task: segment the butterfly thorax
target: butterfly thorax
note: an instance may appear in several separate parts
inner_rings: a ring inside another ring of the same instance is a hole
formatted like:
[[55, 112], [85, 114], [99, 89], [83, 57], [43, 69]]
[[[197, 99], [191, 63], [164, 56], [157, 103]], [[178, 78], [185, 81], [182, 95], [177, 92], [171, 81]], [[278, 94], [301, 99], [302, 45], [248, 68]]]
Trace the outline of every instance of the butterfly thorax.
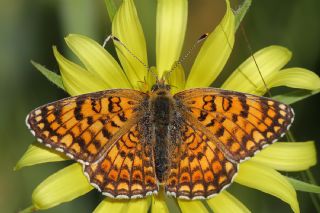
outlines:
[[153, 146], [153, 150], [155, 158], [155, 162], [156, 174], [157, 178], [160, 183], [163, 182], [169, 163], [168, 149], [170, 141], [169, 140], [169, 127], [172, 122], [174, 109], [174, 101], [170, 92], [170, 86], [162, 84], [157, 84], [152, 87], [153, 89], [151, 95], [150, 101], [152, 117], [154, 126], [155, 140]]

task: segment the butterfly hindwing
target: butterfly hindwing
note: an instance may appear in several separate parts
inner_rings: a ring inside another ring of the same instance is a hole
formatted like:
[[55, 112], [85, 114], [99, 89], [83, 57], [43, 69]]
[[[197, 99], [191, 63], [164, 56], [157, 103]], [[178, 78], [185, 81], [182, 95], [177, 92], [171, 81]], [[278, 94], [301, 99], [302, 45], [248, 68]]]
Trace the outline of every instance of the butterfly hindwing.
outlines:
[[180, 128], [180, 146], [175, 149], [171, 156], [171, 162], [168, 177], [165, 183], [165, 189], [167, 193], [176, 197], [184, 199], [203, 199], [212, 197], [228, 186], [232, 181], [237, 172], [237, 163], [232, 162], [227, 159], [223, 152], [218, 149], [215, 141], [211, 141], [204, 133], [194, 128], [192, 124], [185, 121]]
[[119, 89], [115, 89], [72, 97], [60, 100], [40, 107], [30, 112], [26, 120], [27, 125], [31, 131], [43, 144], [56, 150], [64, 153], [71, 158], [87, 164], [91, 162], [104, 150], [106, 146], [111, 146], [110, 141], [116, 132], [125, 127], [128, 122], [135, 116], [135, 111], [139, 108], [141, 101], [145, 98], [145, 94], [134, 90]]
[[117, 140], [102, 159], [99, 161], [85, 166], [84, 171], [92, 185], [99, 189], [106, 196], [114, 198], [141, 198], [151, 194], [154, 194], [158, 192], [158, 187], [155, 175], [155, 169], [153, 163], [154, 159], [151, 145], [145, 141], [138, 125], [134, 125], [131, 129]]
[[293, 121], [294, 114], [292, 108], [287, 105], [268, 98], [262, 97], [236, 92], [212, 88], [201, 88], [182, 91], [174, 96], [175, 99], [182, 103], [186, 111], [192, 122], [201, 124], [201, 125], [215, 141], [222, 151], [230, 158], [238, 162], [252, 157], [255, 153], [263, 148], [267, 145], [271, 144], [284, 135]]

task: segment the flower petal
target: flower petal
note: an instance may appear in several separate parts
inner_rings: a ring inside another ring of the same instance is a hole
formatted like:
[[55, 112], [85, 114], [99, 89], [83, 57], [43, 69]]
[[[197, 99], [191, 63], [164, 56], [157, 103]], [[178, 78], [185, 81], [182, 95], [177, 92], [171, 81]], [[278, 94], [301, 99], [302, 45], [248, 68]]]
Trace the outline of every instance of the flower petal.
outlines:
[[186, 84], [186, 88], [202, 87], [206, 87], [210, 85], [216, 78], [221, 72], [229, 57], [233, 47], [234, 42], [235, 24], [235, 18], [230, 6], [229, 0], [226, 0], [226, 11], [225, 15], [222, 20], [212, 33], [208, 37], [204, 43], [193, 65], [187, 80]]
[[254, 188], [277, 197], [285, 202], [289, 204], [294, 212], [299, 212], [299, 205], [297, 199], [296, 193], [293, 187], [285, 177], [275, 170], [264, 165], [250, 160], [240, 164], [239, 172], [235, 179], [238, 183], [249, 187]]
[[307, 142], [279, 142], [272, 145], [266, 148], [259, 153], [254, 157], [253, 156], [252, 161], [260, 163], [277, 170], [284, 171], [298, 171], [305, 170], [316, 164], [317, 158], [315, 146], [313, 141], [309, 141]]
[[84, 69], [80, 66], [70, 61], [62, 56], [55, 47], [53, 47], [54, 53], [55, 56], [59, 64], [61, 74], [64, 86], [68, 93], [74, 96], [74, 95], [78, 95], [86, 93], [98, 91], [107, 89], [109, 88], [107, 84], [103, 81], [102, 81], [100, 77], [91, 73]]
[[137, 13], [133, 0], [124, 0], [122, 4], [119, 8], [113, 20], [112, 29], [113, 35], [120, 39], [120, 41], [129, 49], [125, 49], [119, 42], [115, 42], [116, 48], [117, 53], [120, 60], [123, 68], [127, 76], [133, 87], [133, 88], [137, 89], [141, 87], [141, 83], [138, 82], [143, 80], [147, 73], [147, 69], [139, 60], [141, 60], [147, 66], [147, 60], [146, 43], [144, 35]]
[[266, 89], [262, 79], [259, 73], [260, 69], [260, 71], [265, 81], [268, 85], [269, 80], [285, 65], [286, 65], [291, 58], [292, 54], [289, 50], [283, 47], [279, 46], [270, 46], [257, 51], [259, 52], [254, 53], [254, 57], [258, 65], [259, 69], [258, 69], [256, 64], [252, 56], [250, 57], [237, 68], [224, 83], [221, 88], [229, 90], [234, 90], [248, 93], [261, 95], [265, 93]]
[[179, 206], [181, 210], [181, 212], [186, 213], [203, 212], [208, 212], [207, 208], [205, 206], [202, 202], [201, 200], [189, 200], [177, 199]]
[[246, 208], [247, 207], [232, 195], [226, 191], [223, 191], [216, 196], [206, 201], [212, 210], [216, 213], [222, 212], [220, 213], [228, 212], [233, 213], [231, 212], [238, 213], [248, 213], [251, 211], [250, 210]]
[[174, 71], [169, 74], [168, 79], [168, 83], [171, 87], [171, 92], [174, 94], [184, 89], [185, 87], [185, 72], [182, 66], [180, 65], [178, 65], [176, 69]]
[[133, 199], [129, 202], [127, 207], [126, 212], [148, 212], [149, 207], [150, 209], [151, 202], [151, 198], [149, 195], [147, 198], [139, 199]]
[[168, 0], [158, 0], [157, 9], [157, 13], [156, 46], [156, 55], [157, 69], [159, 73], [159, 77], [161, 77], [165, 71], [171, 70], [172, 66], [179, 58], [182, 48], [184, 40], [187, 22], [188, 8], [188, 0], [174, 0], [176, 1]]
[[169, 210], [166, 203], [163, 191], [159, 191], [161, 192], [157, 195], [152, 196], [152, 200], [151, 213], [169, 213]]
[[59, 153], [37, 145], [33, 145], [31, 144], [15, 166], [14, 170], [17, 170], [27, 166], [31, 166], [37, 164], [49, 162], [53, 162], [60, 161], [69, 160], [61, 153]]
[[62, 203], [70, 201], [88, 192], [94, 188], [89, 184], [87, 178], [83, 175], [82, 167], [79, 163], [75, 163], [57, 172], [50, 176], [37, 186], [37, 188], [33, 191], [32, 198], [33, 205], [38, 209], [47, 209], [53, 207]]
[[148, 212], [151, 202], [151, 198], [147, 197], [149, 198], [140, 199], [122, 200], [118, 200], [107, 198], [106, 198], [101, 202], [100, 203], [94, 211], [94, 213], [114, 212], [114, 213], [127, 212]]
[[72, 51], [74, 52], [84, 65], [88, 71], [100, 78], [105, 82], [108, 88], [131, 88], [130, 84], [121, 68], [115, 59], [99, 44], [93, 40], [87, 37], [81, 35], [71, 34], [65, 38], [66, 42]]
[[127, 200], [117, 200], [109, 198], [105, 198], [103, 201], [102, 200], [98, 206], [97, 206], [93, 212], [94, 213], [101, 213], [110, 212], [119, 213], [126, 212], [127, 206], [129, 201]]
[[277, 74], [268, 84], [269, 87], [284, 86], [303, 89], [312, 90], [320, 89], [320, 78], [313, 72], [303, 68], [287, 68], [289, 69], [284, 69], [278, 72]]

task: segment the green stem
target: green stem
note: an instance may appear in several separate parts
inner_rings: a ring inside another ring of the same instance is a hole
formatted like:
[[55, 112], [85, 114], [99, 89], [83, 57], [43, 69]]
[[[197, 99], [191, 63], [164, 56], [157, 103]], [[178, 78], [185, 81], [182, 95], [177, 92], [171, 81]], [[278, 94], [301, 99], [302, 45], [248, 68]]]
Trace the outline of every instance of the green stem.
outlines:
[[32, 205], [18, 212], [21, 213], [31, 213], [37, 211], [37, 208]]

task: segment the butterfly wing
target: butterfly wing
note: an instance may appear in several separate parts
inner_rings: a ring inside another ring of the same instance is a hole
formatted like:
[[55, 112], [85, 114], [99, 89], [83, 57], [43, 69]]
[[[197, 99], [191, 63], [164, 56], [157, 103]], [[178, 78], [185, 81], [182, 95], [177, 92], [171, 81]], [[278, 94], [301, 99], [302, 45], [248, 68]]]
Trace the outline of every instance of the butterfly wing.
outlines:
[[115, 138], [118, 138], [132, 127], [132, 120], [137, 116], [136, 112], [147, 94], [133, 90], [121, 89], [114, 89], [67, 98], [42, 106], [30, 112], [26, 119], [26, 123], [32, 133], [37, 137], [38, 141], [51, 148], [64, 153], [68, 156], [84, 164], [87, 164], [96, 160], [108, 150], [115, 142]]
[[94, 186], [106, 196], [114, 198], [141, 198], [158, 192], [158, 188], [155, 176], [154, 160], [152, 148], [144, 136], [143, 130], [139, 125], [135, 125], [117, 141], [106, 154], [104, 158], [100, 161], [89, 165], [84, 165], [84, 171], [90, 182]]
[[200, 130], [201, 130], [215, 142], [221, 151], [230, 159], [237, 162], [242, 161], [251, 157], [258, 151], [262, 149], [266, 146], [275, 142], [278, 138], [282, 137], [292, 124], [294, 117], [294, 112], [290, 106], [268, 98], [251, 95], [242, 93], [212, 88], [200, 88], [187, 90], [176, 94], [174, 98], [183, 105], [185, 117]]
[[230, 185], [237, 172], [238, 163], [251, 157], [266, 146], [274, 142], [285, 133], [292, 123], [294, 115], [291, 107], [270, 99], [242, 93], [210, 88], [197, 88], [183, 91], [174, 95], [177, 105], [176, 109], [182, 117], [175, 120], [180, 120], [180, 141], [174, 144], [181, 144], [173, 152], [170, 165], [169, 174], [165, 184], [167, 193], [180, 198], [189, 199], [198, 199], [209, 198], [215, 195]]
[[176, 138], [181, 141], [176, 144], [181, 144], [180, 147], [176, 147], [171, 156], [170, 171], [165, 183], [165, 189], [168, 194], [183, 199], [200, 199], [209, 198], [218, 193], [229, 185], [232, 181], [238, 169], [237, 167], [237, 163], [231, 161], [227, 159], [223, 152], [219, 150], [215, 142], [211, 140], [202, 132], [193, 127], [193, 124], [187, 121], [183, 121], [180, 125], [180, 137]]

